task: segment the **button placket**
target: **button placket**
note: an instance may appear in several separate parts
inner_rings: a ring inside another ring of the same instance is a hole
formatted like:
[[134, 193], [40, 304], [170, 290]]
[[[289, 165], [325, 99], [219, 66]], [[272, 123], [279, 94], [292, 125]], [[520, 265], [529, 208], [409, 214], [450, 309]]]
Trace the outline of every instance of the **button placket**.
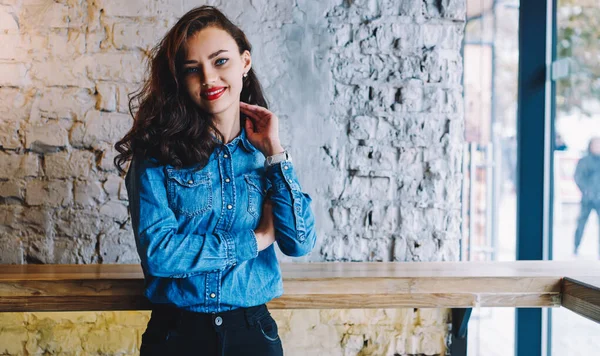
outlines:
[[207, 279], [205, 288], [206, 292], [206, 301], [205, 305], [206, 305], [208, 311], [214, 310], [218, 310], [218, 305], [220, 301], [218, 300], [216, 292], [218, 292], [220, 287], [221, 279], [221, 274], [220, 270], [215, 272], [207, 273]]
[[217, 224], [218, 228], [225, 231], [229, 231], [233, 222], [236, 205], [236, 186], [234, 178], [235, 174], [233, 164], [233, 157], [229, 148], [226, 145], [220, 155], [219, 161], [221, 177], [222, 197], [222, 214]]
[[[230, 160], [228, 161], [226, 161], [224, 165], [227, 168], [232, 168], [232, 164], [227, 162], [231, 162]], [[228, 210], [232, 210], [233, 208], [232, 204], [227, 204], [227, 208]], [[230, 157], [229, 156], [228, 153], [224, 153], [222, 157], [226, 159]], [[227, 178], [226, 177], [225, 182], [229, 183], [231, 179]], [[233, 195], [232, 193], [231, 196]]]

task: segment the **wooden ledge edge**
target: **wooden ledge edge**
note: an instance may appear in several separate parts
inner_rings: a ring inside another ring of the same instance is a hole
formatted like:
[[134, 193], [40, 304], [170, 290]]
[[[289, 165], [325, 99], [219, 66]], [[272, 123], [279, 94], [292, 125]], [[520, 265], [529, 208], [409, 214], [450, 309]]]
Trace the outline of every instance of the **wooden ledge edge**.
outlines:
[[600, 323], [600, 277], [594, 278], [589, 278], [565, 277], [562, 281], [562, 296], [561, 305], [566, 308], [582, 316], [598, 323]]

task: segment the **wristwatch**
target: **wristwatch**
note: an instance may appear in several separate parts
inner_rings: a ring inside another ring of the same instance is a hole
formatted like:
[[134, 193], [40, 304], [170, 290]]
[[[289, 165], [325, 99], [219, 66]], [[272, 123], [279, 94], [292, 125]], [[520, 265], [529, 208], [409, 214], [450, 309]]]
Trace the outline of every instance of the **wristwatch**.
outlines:
[[280, 162], [285, 161], [292, 161], [291, 157], [288, 151], [286, 149], [285, 151], [274, 155], [270, 156], [267, 157], [265, 163], [265, 168], [267, 168]]

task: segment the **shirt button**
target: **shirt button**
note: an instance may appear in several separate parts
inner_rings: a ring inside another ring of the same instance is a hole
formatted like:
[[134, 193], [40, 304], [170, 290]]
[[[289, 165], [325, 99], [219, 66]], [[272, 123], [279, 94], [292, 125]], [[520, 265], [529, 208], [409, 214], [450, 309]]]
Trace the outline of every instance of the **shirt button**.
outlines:
[[216, 294], [215, 293], [211, 293], [210, 296], [211, 298], [215, 298], [216, 296]]
[[228, 158], [228, 155], [226, 154], [223, 155], [224, 158]]
[[215, 319], [215, 324], [218, 326], [222, 325], [223, 320], [222, 319], [220, 316], [217, 316]]
[[284, 166], [284, 169], [287, 170], [289, 168], [286, 164], [286, 166]]
[[231, 181], [229, 180], [231, 179], [227, 178], [226, 177], [225, 182], [229, 183]]
[[232, 205], [227, 205], [227, 207], [230, 211], [233, 207]]
[[188, 183], [189, 184], [193, 184], [194, 181], [193, 180], [189, 180]]

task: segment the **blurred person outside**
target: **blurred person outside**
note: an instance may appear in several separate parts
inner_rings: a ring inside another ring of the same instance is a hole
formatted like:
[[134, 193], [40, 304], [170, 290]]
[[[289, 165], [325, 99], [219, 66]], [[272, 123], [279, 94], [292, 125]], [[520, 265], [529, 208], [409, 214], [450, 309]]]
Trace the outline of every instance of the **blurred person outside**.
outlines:
[[577, 164], [574, 177], [576, 183], [582, 194], [580, 212], [577, 222], [577, 226], [575, 234], [574, 249], [574, 254], [577, 255], [587, 221], [592, 210], [595, 210], [598, 219], [600, 224], [600, 137], [593, 137], [590, 141], [588, 147], [588, 154], [580, 159]]

